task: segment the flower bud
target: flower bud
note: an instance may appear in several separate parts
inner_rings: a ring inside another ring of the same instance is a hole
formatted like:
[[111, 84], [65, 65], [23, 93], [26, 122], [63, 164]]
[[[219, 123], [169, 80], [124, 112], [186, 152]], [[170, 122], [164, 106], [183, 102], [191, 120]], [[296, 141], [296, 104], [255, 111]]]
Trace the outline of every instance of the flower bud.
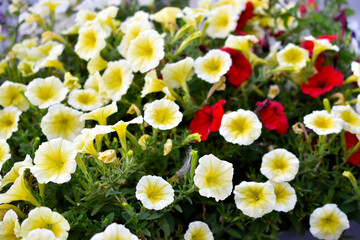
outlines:
[[151, 136], [147, 134], [145, 134], [139, 138], [138, 142], [142, 149], [145, 150], [146, 150], [147, 146], [147, 142], [151, 139]]
[[173, 144], [172, 145], [172, 141], [171, 139], [167, 139], [166, 143], [164, 145], [164, 151], [163, 155], [165, 156], [169, 154], [171, 152]]
[[105, 163], [107, 164], [116, 161], [116, 159], [117, 159], [115, 150], [111, 149], [107, 150], [103, 152], [100, 152], [99, 155], [99, 160], [100, 160]]
[[348, 178], [350, 182], [354, 188], [355, 189], [357, 189], [358, 188], [356, 179], [355, 178], [351, 172], [349, 171], [345, 171], [341, 174], [345, 177]]
[[278, 85], [270, 85], [270, 88], [268, 94], [268, 98], [273, 99], [280, 93], [280, 89], [279, 89]]

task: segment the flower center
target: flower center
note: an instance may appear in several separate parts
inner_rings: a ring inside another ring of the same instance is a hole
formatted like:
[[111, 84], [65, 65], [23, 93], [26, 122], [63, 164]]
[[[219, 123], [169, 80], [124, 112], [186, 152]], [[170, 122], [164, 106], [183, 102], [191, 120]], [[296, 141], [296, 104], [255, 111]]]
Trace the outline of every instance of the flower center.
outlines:
[[290, 49], [284, 53], [284, 57], [286, 62], [293, 64], [295, 64], [301, 61], [302, 57], [302, 53], [299, 50], [295, 49]]

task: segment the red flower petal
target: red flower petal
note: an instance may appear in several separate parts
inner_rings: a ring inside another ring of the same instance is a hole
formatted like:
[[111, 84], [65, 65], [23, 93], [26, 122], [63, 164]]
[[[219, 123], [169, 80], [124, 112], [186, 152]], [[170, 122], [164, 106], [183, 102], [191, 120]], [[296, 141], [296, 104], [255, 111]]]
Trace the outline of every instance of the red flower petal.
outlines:
[[[272, 130], [276, 130], [277, 133], [281, 134], [285, 134], [287, 131], [289, 127], [288, 120], [284, 112], [284, 108], [280, 103], [275, 101], [266, 100], [262, 102], [257, 102], [256, 105], [259, 106], [259, 117], [265, 128]], [[270, 105], [268, 104], [270, 101]]]
[[[349, 133], [351, 132], [346, 132], [345, 135], [346, 146], [346, 150], [348, 150], [356, 145], [359, 141], [355, 134]], [[357, 150], [357, 151], [350, 156], [347, 160], [349, 162], [356, 166], [360, 164], [360, 149]]]
[[248, 2], [247, 1], [245, 10], [243, 10], [237, 22], [237, 25], [235, 31], [238, 35], [242, 35], [240, 34], [239, 34], [244, 27], [248, 21], [250, 19], [254, 16], [253, 13], [254, 8], [252, 2]]

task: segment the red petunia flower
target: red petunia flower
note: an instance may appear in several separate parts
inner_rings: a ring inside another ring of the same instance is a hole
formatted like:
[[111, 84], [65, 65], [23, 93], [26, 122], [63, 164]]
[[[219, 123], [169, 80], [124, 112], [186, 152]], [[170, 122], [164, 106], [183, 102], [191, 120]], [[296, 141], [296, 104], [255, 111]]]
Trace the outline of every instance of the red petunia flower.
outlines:
[[[351, 148], [355, 146], [359, 141], [355, 134], [349, 133], [351, 132], [346, 132], [345, 135], [346, 147], [346, 151], [347, 151]], [[359, 149], [351, 155], [347, 160], [349, 162], [356, 166], [360, 164], [360, 149]]]
[[312, 77], [308, 79], [308, 83], [303, 83], [301, 86], [302, 92], [309, 95], [314, 98], [315, 98], [331, 90], [335, 87], [341, 85], [343, 82], [343, 76], [341, 72], [337, 70], [330, 66], [324, 66], [320, 71]]
[[252, 2], [248, 2], [247, 1], [245, 10], [243, 10], [237, 22], [237, 25], [235, 30], [236, 34], [241, 35], [242, 35], [242, 31], [241, 31], [244, 27], [248, 21], [250, 19], [254, 16], [253, 13], [254, 8]]
[[252, 68], [250, 63], [247, 59], [244, 54], [237, 50], [230, 48], [222, 48], [219, 50], [221, 50], [230, 54], [232, 61], [232, 65], [226, 74], [229, 83], [234, 86], [238, 87], [250, 77], [252, 73]]
[[199, 133], [201, 136], [201, 140], [203, 141], [207, 140], [208, 136], [210, 132], [215, 132], [219, 130], [222, 118], [224, 114], [223, 105], [227, 101], [223, 100], [219, 100], [217, 103], [211, 106], [207, 105], [202, 108], [202, 110], [198, 110], [195, 114], [195, 118], [191, 121], [189, 129], [192, 133]]
[[284, 108], [279, 102], [273, 101], [267, 99], [262, 102], [258, 102], [255, 104], [259, 107], [255, 110], [259, 115], [260, 119], [263, 124], [265, 128], [272, 130], [276, 130], [277, 133], [281, 134], [285, 134], [287, 131], [289, 127], [288, 120], [284, 112]]

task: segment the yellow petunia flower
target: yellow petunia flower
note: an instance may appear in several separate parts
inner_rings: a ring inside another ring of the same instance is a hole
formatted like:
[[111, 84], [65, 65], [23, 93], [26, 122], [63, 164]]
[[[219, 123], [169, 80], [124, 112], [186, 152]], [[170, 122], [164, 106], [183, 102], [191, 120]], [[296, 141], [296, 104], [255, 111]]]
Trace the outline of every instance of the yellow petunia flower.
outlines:
[[305, 49], [290, 43], [283, 49], [277, 53], [277, 60], [280, 68], [281, 67], [292, 67], [295, 69], [300, 69], [306, 66], [307, 61], [309, 58], [309, 52]]
[[304, 123], [306, 127], [313, 130], [316, 134], [321, 135], [326, 135], [334, 133], [338, 133], [341, 132], [343, 126], [343, 122], [340, 118], [333, 116], [335, 115], [330, 114], [325, 110], [321, 110], [323, 111], [314, 111], [310, 114], [309, 114], [304, 117]]
[[64, 87], [63, 83], [56, 77], [53, 76], [45, 78], [36, 78], [30, 82], [25, 93], [25, 95], [32, 104], [42, 109], [47, 108], [52, 105], [59, 103], [64, 100], [68, 92], [68, 89]]
[[99, 54], [92, 58], [91, 58], [87, 65], [87, 69], [89, 73], [89, 75], [94, 75], [96, 72], [101, 71], [104, 69], [106, 69], [107, 65], [108, 62], [103, 59], [100, 54]]
[[127, 122], [125, 122], [121, 120], [117, 122], [117, 123], [110, 127], [113, 129], [117, 132], [119, 139], [124, 149], [126, 150], [126, 130], [128, 125], [131, 124], [139, 124], [143, 123], [143, 118], [144, 117], [140, 116], [132, 120]]
[[79, 82], [79, 78], [74, 76], [69, 72], [66, 72], [64, 76], [64, 86], [68, 88], [70, 92], [71, 91], [74, 89], [78, 89], [81, 88], [81, 84]]
[[137, 199], [140, 200], [144, 207], [150, 210], [160, 210], [164, 208], [170, 204], [174, 201], [174, 191], [171, 185], [161, 177], [147, 175], [149, 176], [143, 176], [139, 181], [137, 185], [135, 194]]
[[29, 104], [27, 100], [20, 91], [24, 91], [25, 92], [27, 87], [24, 85], [19, 83], [15, 83], [8, 81], [6, 81], [1, 85], [0, 90], [0, 105], [3, 107], [13, 106], [17, 108], [21, 111], [27, 111], [30, 105]]
[[12, 133], [17, 131], [18, 129], [18, 123], [20, 118], [21, 112], [16, 107], [10, 106], [0, 110], [0, 139], [4, 139], [5, 140], [11, 137]]
[[[2, 166], [7, 160], [9, 160], [11, 158], [10, 149], [9, 145], [7, 144], [6, 140], [2, 139], [0, 139], [0, 170]], [[0, 184], [2, 183], [1, 181]]]
[[37, 240], [41, 239], [52, 240], [59, 240], [51, 230], [44, 228], [37, 228], [29, 232], [26, 238], [23, 238], [23, 240]]
[[209, 25], [206, 31], [207, 34], [212, 38], [221, 38], [223, 39], [227, 37], [230, 33], [230, 32], [234, 31], [237, 25], [237, 21], [239, 16], [237, 12], [235, 11], [231, 5], [226, 5], [213, 9], [209, 15], [208, 19]]
[[324, 51], [328, 50], [332, 50], [337, 52], [339, 51], [339, 47], [335, 45], [332, 45], [330, 41], [327, 39], [317, 39], [312, 36], [308, 36], [304, 38], [307, 41], [312, 41], [314, 44], [312, 60], [315, 62], [316, 58]]
[[163, 8], [152, 16], [151, 17], [153, 20], [159, 23], [161, 23], [164, 28], [170, 31], [170, 34], [173, 35], [175, 30], [177, 26], [176, 24], [176, 20], [177, 16], [181, 13], [181, 9], [180, 9], [176, 7], [165, 7]]
[[259, 218], [268, 213], [274, 210], [276, 203], [276, 196], [274, 192], [274, 189], [271, 183], [267, 182], [268, 183], [262, 183], [250, 182], [242, 181], [239, 185], [235, 186], [234, 193], [235, 197], [235, 201], [237, 208], [241, 210], [243, 214], [247, 215], [247, 216], [255, 218]]
[[297, 201], [297, 197], [294, 188], [292, 188], [290, 184], [286, 182], [277, 183], [270, 181], [274, 188], [274, 192], [276, 196], [276, 204], [274, 210], [280, 212], [287, 212], [293, 210]]
[[75, 172], [76, 168], [76, 164], [75, 157], [77, 153], [72, 143], [66, 140], [59, 138], [57, 138], [41, 144], [35, 153], [34, 161], [35, 165], [29, 169], [34, 175], [39, 183], [44, 183], [53, 182], [59, 184], [67, 182], [71, 179], [71, 174]]
[[40, 126], [42, 131], [49, 141], [50, 140], [56, 138], [62, 138], [67, 140], [71, 140], [76, 137], [80, 133], [84, 126], [84, 120], [79, 119], [82, 113], [74, 109], [65, 106], [61, 104], [51, 106], [48, 110], [48, 113], [42, 118]]
[[80, 117], [80, 121], [87, 120], [93, 120], [97, 121], [100, 125], [107, 125], [107, 118], [118, 111], [117, 105], [115, 101], [112, 102], [112, 103], [104, 107], [100, 108], [99, 108], [88, 113], [84, 114]]
[[190, 223], [188, 228], [186, 232], [185, 231], [184, 239], [187, 240], [214, 240], [213, 234], [210, 229], [208, 225], [206, 223], [199, 221], [195, 221]]
[[37, 207], [29, 212], [28, 216], [29, 217], [22, 222], [21, 227], [20, 236], [24, 238], [28, 236], [30, 232], [36, 229], [43, 229], [45, 228], [52, 231], [57, 238], [61, 240], [66, 240], [68, 236], [68, 231], [70, 230], [70, 226], [67, 220], [60, 214], [56, 212], [52, 212], [50, 208], [44, 207]]
[[225, 47], [226, 47], [238, 50], [242, 52], [246, 56], [248, 60], [251, 60], [251, 55], [252, 55], [250, 50], [253, 46], [253, 44], [258, 42], [259, 40], [256, 36], [252, 35], [239, 36], [229, 35], [225, 42], [224, 48]]
[[192, 77], [194, 73], [193, 66], [194, 68], [194, 60], [190, 57], [186, 57], [186, 58], [182, 60], [175, 63], [170, 63], [166, 64], [161, 73], [163, 77], [164, 81], [169, 87], [174, 88], [183, 88], [184, 91], [188, 92], [188, 88], [186, 82], [190, 80], [191, 80]]
[[199, 188], [199, 194], [208, 198], [213, 197], [217, 201], [226, 199], [231, 193], [233, 186], [232, 181], [234, 170], [232, 164], [226, 161], [221, 160], [214, 156], [215, 155], [209, 154], [211, 155], [205, 155], [199, 159], [199, 165], [195, 170], [194, 181], [195, 185]]
[[0, 239], [7, 240], [19, 240], [22, 238], [16, 236], [18, 236], [20, 232], [20, 226], [16, 212], [10, 209], [11, 210], [8, 210], [4, 216], [2, 221], [0, 223]]
[[146, 74], [144, 78], [145, 80], [145, 84], [141, 92], [141, 96], [142, 98], [146, 96], [147, 94], [161, 91], [166, 87], [166, 83], [162, 80], [158, 79], [157, 75], [156, 70], [151, 70]]
[[238, 14], [240, 14], [246, 7], [246, 2], [248, 1], [238, 0], [219, 0], [212, 6], [216, 8], [221, 6], [228, 5], [232, 6], [233, 10]]
[[333, 106], [331, 110], [331, 114], [339, 118], [343, 121], [343, 129], [354, 134], [359, 134], [360, 132], [360, 115], [356, 113], [350, 105], [346, 105], [348, 106]]
[[120, 240], [139, 240], [136, 235], [132, 234], [129, 229], [127, 229], [124, 225], [115, 223], [113, 223], [106, 227], [106, 228], [104, 232], [98, 233], [93, 236], [90, 240], [115, 240], [113, 239]]
[[25, 170], [28, 169], [33, 166], [32, 161], [32, 160], [29, 155], [26, 155], [25, 160], [23, 161], [14, 163], [13, 167], [11, 169], [3, 178], [0, 183], [0, 190], [8, 184], [15, 182], [15, 181], [18, 177], [22, 175]]
[[69, 105], [77, 109], [84, 111], [89, 111], [94, 110], [104, 105], [104, 103], [103, 99], [95, 90], [91, 89], [77, 89], [72, 91], [69, 95], [68, 100]]

